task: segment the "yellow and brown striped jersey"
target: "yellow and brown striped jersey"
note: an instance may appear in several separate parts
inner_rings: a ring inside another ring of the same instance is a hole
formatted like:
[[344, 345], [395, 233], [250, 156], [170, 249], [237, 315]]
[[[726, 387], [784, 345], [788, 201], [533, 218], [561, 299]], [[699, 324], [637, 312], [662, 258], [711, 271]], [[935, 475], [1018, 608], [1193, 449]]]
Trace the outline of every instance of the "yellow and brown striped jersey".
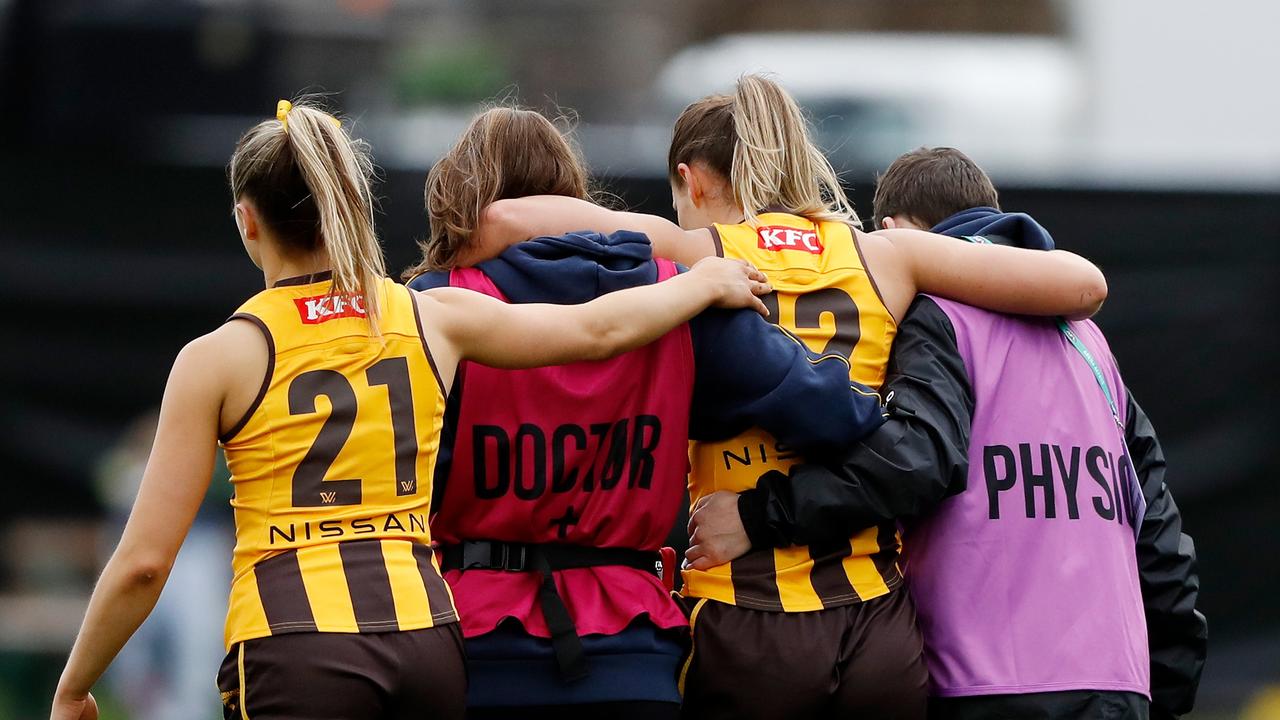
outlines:
[[[854, 231], [843, 223], [817, 223], [789, 213], [767, 212], [758, 215], [759, 224], [717, 225], [712, 229], [720, 255], [748, 260], [767, 274], [776, 292], [765, 298], [772, 319], [820, 355], [836, 354], [849, 360], [851, 380], [876, 389], [883, 383], [896, 325], [866, 268]], [[684, 594], [760, 610], [801, 612], [854, 603], [885, 594], [902, 580], [896, 564], [899, 543], [894, 526], [867, 529], [829, 548], [804, 546], [755, 550], [729, 564], [706, 571], [685, 570]], [[772, 469], [785, 472], [802, 459], [765, 432], [755, 428], [725, 442], [691, 442], [689, 488], [692, 502], [718, 490], [738, 492], [754, 487], [761, 475]]]
[[220, 439], [232, 477], [237, 541], [233, 561], [233, 580], [225, 636], [228, 647], [247, 639], [293, 632], [371, 632], [420, 629], [457, 620], [451, 594], [441, 577], [429, 544], [428, 513], [445, 400], [443, 386], [424, 342], [416, 305], [409, 290], [384, 278], [377, 289], [381, 312], [378, 334], [371, 334], [359, 297], [333, 295], [327, 274], [282, 281], [245, 302], [232, 318], [252, 322], [266, 335], [270, 362], [257, 400], [238, 424]]

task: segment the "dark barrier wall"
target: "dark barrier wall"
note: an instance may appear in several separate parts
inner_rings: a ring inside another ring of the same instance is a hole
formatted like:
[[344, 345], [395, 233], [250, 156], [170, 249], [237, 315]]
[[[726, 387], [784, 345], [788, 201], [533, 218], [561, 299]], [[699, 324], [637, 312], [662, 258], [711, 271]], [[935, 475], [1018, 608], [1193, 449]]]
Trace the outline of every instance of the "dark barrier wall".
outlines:
[[[94, 464], [127, 421], [159, 401], [171, 359], [186, 341], [213, 328], [261, 285], [261, 277], [243, 254], [230, 215], [230, 201], [221, 170], [97, 164], [64, 157], [11, 157], [0, 177], [0, 290], [3, 348], [0, 358], [0, 461], [11, 495], [0, 507], [0, 523], [18, 514], [85, 514], [97, 512], [90, 485]], [[1205, 607], [1212, 613], [1214, 637], [1280, 630], [1273, 599], [1280, 595], [1274, 550], [1280, 543], [1280, 485], [1277, 481], [1277, 324], [1274, 313], [1280, 293], [1280, 195], [1005, 188], [1004, 207], [1030, 212], [1052, 230], [1061, 246], [1089, 256], [1106, 270], [1112, 294], [1098, 321], [1106, 329], [1128, 383], [1161, 432], [1171, 462], [1170, 479], [1201, 552]], [[383, 235], [392, 268], [399, 270], [414, 260], [413, 240], [426, 230], [421, 203], [422, 174], [392, 172], [383, 186]], [[608, 186], [636, 207], [669, 215], [670, 193], [662, 180], [615, 180]], [[868, 182], [857, 186], [858, 206], [869, 216]]]

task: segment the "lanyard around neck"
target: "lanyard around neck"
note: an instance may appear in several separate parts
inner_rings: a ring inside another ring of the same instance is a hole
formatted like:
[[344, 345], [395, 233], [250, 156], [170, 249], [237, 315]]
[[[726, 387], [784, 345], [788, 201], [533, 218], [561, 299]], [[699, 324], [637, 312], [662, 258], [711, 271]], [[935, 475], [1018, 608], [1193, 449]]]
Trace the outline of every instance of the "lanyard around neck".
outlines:
[[[1123, 432], [1124, 426], [1120, 418], [1117, 404], [1105, 377], [1090, 351], [1062, 317], [1058, 317], [1057, 326], [1062, 334], [1081, 356], [1089, 366], [1108, 403], [1113, 419]], [[981, 236], [961, 236], [961, 239], [977, 244], [990, 244], [989, 240]]]

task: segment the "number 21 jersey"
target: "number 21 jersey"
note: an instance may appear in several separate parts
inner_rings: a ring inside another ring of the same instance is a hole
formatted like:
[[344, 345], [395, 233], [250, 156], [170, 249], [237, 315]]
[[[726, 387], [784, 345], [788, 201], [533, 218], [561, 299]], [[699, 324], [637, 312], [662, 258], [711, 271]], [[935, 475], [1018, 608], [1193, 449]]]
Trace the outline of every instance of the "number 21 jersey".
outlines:
[[237, 541], [233, 561], [233, 580], [225, 636], [228, 648], [242, 640], [293, 632], [378, 632], [421, 629], [457, 620], [452, 599], [432, 556], [428, 526], [433, 471], [443, 417], [444, 389], [424, 341], [411, 291], [384, 278], [377, 287], [380, 305], [379, 334], [371, 334], [360, 297], [332, 295], [328, 274], [281, 281], [247, 301], [231, 319], [253, 322], [266, 336], [270, 362], [257, 400], [238, 425], [221, 438], [232, 477]]

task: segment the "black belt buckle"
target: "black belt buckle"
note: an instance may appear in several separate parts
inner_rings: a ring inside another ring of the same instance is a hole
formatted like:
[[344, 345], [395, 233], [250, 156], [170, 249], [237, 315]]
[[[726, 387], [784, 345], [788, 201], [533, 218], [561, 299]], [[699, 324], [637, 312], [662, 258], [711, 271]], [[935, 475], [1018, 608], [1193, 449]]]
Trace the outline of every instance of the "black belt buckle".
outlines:
[[470, 542], [464, 541], [459, 545], [461, 558], [460, 569], [464, 571], [472, 569], [488, 569], [493, 567], [492, 560], [492, 546], [486, 547], [487, 543]]
[[[521, 543], [512, 543], [496, 541], [463, 541], [457, 547], [458, 569], [465, 571], [473, 569], [501, 570], [515, 572], [524, 572], [532, 569], [531, 561], [533, 553], [529, 545]], [[446, 566], [452, 564], [446, 559]]]
[[502, 543], [502, 556], [500, 566], [505, 570], [515, 572], [523, 572], [529, 570], [529, 557], [528, 546], [524, 544], [506, 543]]

